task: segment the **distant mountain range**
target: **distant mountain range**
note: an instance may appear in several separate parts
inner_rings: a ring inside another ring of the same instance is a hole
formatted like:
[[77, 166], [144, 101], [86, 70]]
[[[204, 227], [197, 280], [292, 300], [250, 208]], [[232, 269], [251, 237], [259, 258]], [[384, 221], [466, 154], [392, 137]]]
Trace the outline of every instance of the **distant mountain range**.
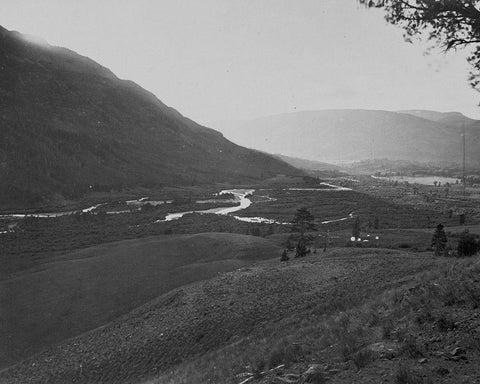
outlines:
[[344, 109], [346, 110], [331, 110], [309, 111], [277, 115], [246, 121], [213, 123], [212, 126], [222, 132], [227, 138], [241, 145], [271, 153], [318, 161], [335, 162], [375, 159], [408, 160], [418, 162], [445, 163], [461, 163], [463, 158], [462, 129], [464, 123], [467, 136], [466, 154], [467, 163], [476, 166], [480, 165], [480, 121], [470, 119], [457, 112], [442, 113], [433, 111], [417, 110], [393, 112], [389, 111]]
[[312, 160], [308, 160], [300, 158], [286, 156], [279, 154], [274, 155], [274, 156], [287, 163], [295, 167], [296, 168], [308, 171], [331, 172], [337, 172], [341, 171], [341, 167], [328, 163]]
[[45, 43], [34, 43], [17, 32], [12, 32], [0, 27], [0, 126], [2, 138], [0, 144], [0, 206], [35, 206], [52, 200], [75, 199], [91, 191], [107, 191], [135, 186], [152, 187], [156, 186], [249, 181], [280, 174], [293, 174], [299, 171], [279, 160], [259, 152], [243, 148], [227, 140], [217, 131], [201, 126], [164, 104], [153, 95], [133, 82], [118, 79], [112, 72], [93, 61], [67, 49], [49, 46]]

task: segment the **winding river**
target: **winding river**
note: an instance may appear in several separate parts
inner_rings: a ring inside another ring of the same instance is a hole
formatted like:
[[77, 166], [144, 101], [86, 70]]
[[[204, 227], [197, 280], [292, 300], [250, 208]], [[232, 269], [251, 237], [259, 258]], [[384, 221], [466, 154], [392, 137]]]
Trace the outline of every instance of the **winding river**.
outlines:
[[[254, 193], [255, 189], [232, 189], [230, 190], [222, 190], [218, 195], [226, 194], [230, 194], [234, 195], [235, 200], [239, 202], [238, 206], [222, 208], [216, 208], [205, 210], [196, 210], [169, 214], [162, 220], [158, 220], [155, 222], [166, 222], [176, 220], [187, 214], [194, 213], [206, 214], [211, 213], [221, 215], [226, 215], [248, 208], [252, 203], [250, 199], [247, 196]], [[317, 191], [321, 192], [342, 191], [352, 191], [352, 189], [323, 182], [320, 184], [329, 188], [288, 188], [284, 190], [297, 191]], [[291, 223], [284, 223], [271, 219], [260, 217], [249, 217], [233, 216], [236, 220], [253, 223], [261, 223], [286, 225]], [[346, 217], [324, 221], [320, 223], [327, 224], [352, 219], [353, 217], [353, 212]]]
[[[209, 213], [220, 215], [228, 215], [248, 208], [253, 202], [247, 197], [254, 193], [255, 189], [231, 189], [219, 191], [218, 195], [231, 194], [234, 196], [234, 200], [240, 204], [232, 207], [220, 207], [204, 210], [195, 210], [182, 212], [170, 213], [162, 220], [155, 221], [156, 223], [161, 222], [166, 222], [179, 219], [185, 215], [192, 213], [208, 214]], [[102, 203], [80, 210], [76, 210], [60, 212], [46, 213], [20, 213], [0, 215], [0, 219], [15, 218], [21, 219], [27, 217], [51, 218], [69, 215], [77, 213], [82, 213], [93, 212], [99, 207], [107, 203]], [[320, 184], [329, 188], [288, 188], [284, 190], [297, 191], [317, 191], [321, 192], [342, 191], [351, 191], [352, 189], [331, 184], [325, 183]], [[261, 217], [249, 217], [233, 216], [236, 220], [254, 223], [281, 224], [291, 224], [279, 222], [275, 220]], [[144, 202], [150, 202], [147, 197], [136, 200], [130, 200], [126, 201], [127, 205], [132, 206], [139, 206]], [[353, 218], [353, 212], [346, 217], [324, 221], [321, 224], [325, 224], [347, 220]], [[160, 201], [156, 202], [151, 202], [155, 205], [161, 204], [171, 203], [171, 201]], [[111, 212], [107, 212], [107, 214], [122, 213], [127, 213], [131, 211], [116, 211]]]

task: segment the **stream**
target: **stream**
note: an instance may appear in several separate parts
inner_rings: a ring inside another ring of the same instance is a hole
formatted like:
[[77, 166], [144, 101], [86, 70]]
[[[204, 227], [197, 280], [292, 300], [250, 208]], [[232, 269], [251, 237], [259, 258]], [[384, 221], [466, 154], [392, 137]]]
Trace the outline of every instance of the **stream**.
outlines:
[[[232, 207], [220, 207], [203, 210], [194, 210], [182, 212], [170, 213], [162, 220], [155, 221], [155, 223], [162, 222], [167, 222], [179, 219], [185, 215], [192, 213], [208, 214], [227, 215], [246, 209], [253, 203], [247, 196], [254, 193], [255, 189], [230, 189], [220, 191], [217, 195], [231, 194], [234, 196], [234, 200], [240, 204]], [[79, 213], [84, 213], [93, 212], [99, 207], [108, 203], [100, 203], [81, 210], [73, 210], [60, 212], [44, 213], [17, 213], [0, 215], [0, 219], [16, 218], [21, 219], [27, 217], [50, 218], [59, 217]], [[352, 191], [352, 189], [321, 182], [321, 184], [329, 188], [288, 188], [284, 190], [297, 191], [317, 191], [321, 192], [340, 191]], [[281, 224], [284, 225], [291, 223], [284, 223], [271, 219], [260, 217], [249, 217], [233, 216], [236, 220], [253, 223]], [[166, 204], [171, 203], [171, 200], [165, 201], [149, 201], [147, 196], [136, 200], [130, 200], [126, 201], [128, 206], [140, 207], [142, 204], [147, 202], [153, 205]], [[353, 218], [353, 212], [346, 217], [324, 221], [321, 224], [325, 224], [347, 220]], [[114, 211], [105, 213], [109, 214], [114, 214], [127, 213], [131, 211]], [[198, 201], [199, 204], [205, 201]], [[209, 200], [206, 202], [211, 202], [214, 200]], [[8, 231], [2, 231], [1, 233], [5, 233]]]

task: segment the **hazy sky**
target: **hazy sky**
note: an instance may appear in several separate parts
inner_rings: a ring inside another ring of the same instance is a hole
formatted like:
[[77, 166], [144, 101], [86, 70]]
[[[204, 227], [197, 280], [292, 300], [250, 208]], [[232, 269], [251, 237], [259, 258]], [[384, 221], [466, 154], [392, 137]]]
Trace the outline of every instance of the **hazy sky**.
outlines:
[[329, 108], [412, 109], [456, 110], [480, 119], [480, 95], [467, 85], [468, 66], [461, 52], [445, 55], [439, 52], [425, 56], [425, 45], [404, 43], [401, 30], [384, 22], [382, 11], [364, 9], [354, 0], [77, 0], [1, 0], [0, 24], [9, 29], [40, 36], [52, 44], [67, 47], [108, 67], [121, 78], [130, 79], [156, 94], [162, 101], [201, 123], [226, 119], [247, 119], [278, 113]]

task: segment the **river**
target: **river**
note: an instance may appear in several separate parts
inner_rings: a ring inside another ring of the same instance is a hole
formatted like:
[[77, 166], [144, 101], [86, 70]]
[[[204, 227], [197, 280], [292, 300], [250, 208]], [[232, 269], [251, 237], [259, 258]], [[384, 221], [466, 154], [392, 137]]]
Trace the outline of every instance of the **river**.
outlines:
[[[195, 210], [182, 212], [170, 213], [162, 220], [155, 221], [156, 223], [161, 222], [166, 222], [176, 220], [186, 215], [191, 213], [227, 215], [243, 210], [249, 207], [252, 203], [248, 196], [254, 193], [255, 189], [231, 189], [219, 191], [218, 195], [231, 194], [234, 196], [234, 200], [240, 204], [232, 207], [220, 207], [204, 210]], [[75, 210], [59, 212], [45, 213], [19, 213], [0, 215], [0, 218], [16, 218], [21, 219], [27, 217], [49, 218], [58, 217], [79, 213], [93, 212], [99, 207], [108, 203], [100, 203], [81, 210]], [[329, 188], [288, 188], [284, 190], [299, 191], [316, 191], [320, 192], [343, 191], [352, 191], [352, 189], [325, 183], [320, 183]], [[233, 216], [236, 220], [254, 223], [281, 224], [283, 225], [291, 223], [284, 223], [271, 219], [260, 217], [249, 217]], [[147, 197], [143, 197], [140, 199], [126, 201], [127, 205], [132, 206], [140, 206], [144, 203], [154, 203], [152, 205], [167, 204], [173, 201], [149, 201]], [[350, 214], [346, 217], [324, 221], [321, 224], [326, 224], [350, 219], [354, 216]], [[114, 211], [106, 213], [109, 214], [127, 213], [131, 211]]]

